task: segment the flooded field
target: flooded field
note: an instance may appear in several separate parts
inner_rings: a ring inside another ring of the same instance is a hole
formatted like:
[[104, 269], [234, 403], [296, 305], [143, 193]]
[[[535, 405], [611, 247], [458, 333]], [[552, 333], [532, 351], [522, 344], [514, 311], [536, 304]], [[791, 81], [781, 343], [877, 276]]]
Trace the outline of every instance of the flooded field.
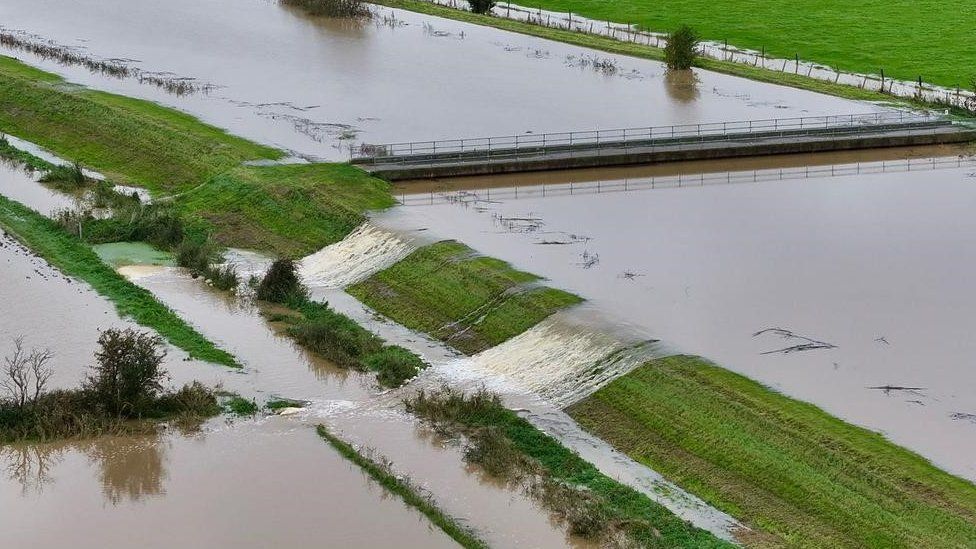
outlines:
[[276, 417], [256, 423], [242, 421], [226, 427], [218, 422], [193, 435], [165, 434], [157, 438], [107, 438], [90, 441], [0, 448], [0, 528], [8, 547], [54, 547], [69, 544], [75, 547], [220, 547], [317, 546], [328, 544], [351, 546], [455, 547], [455, 543], [417, 512], [404, 506], [331, 449], [310, 429]]
[[[645, 333], [673, 350], [699, 354], [793, 396], [814, 403], [843, 418], [884, 432], [895, 442], [914, 449], [949, 470], [972, 480], [976, 475], [971, 456], [976, 449], [976, 426], [969, 419], [976, 409], [975, 393], [965, 390], [976, 382], [970, 363], [976, 349], [968, 339], [969, 313], [976, 304], [967, 275], [976, 264], [972, 235], [976, 225], [970, 211], [976, 199], [976, 169], [965, 163], [962, 168], [905, 170], [841, 177], [789, 178], [754, 183], [731, 173], [740, 183], [623, 192], [570, 194], [511, 193], [472, 191], [451, 195], [450, 203], [398, 208], [372, 221], [379, 226], [410, 232], [423, 227], [430, 238], [457, 238], [485, 253], [550, 278], [552, 284], [586, 297], [593, 308], [615, 315], [620, 325]], [[752, 335], [772, 327], [784, 330]]]
[[871, 112], [880, 107], [698, 70], [691, 76], [666, 75], [662, 63], [617, 56], [488, 28], [381, 7], [374, 22], [358, 23], [307, 17], [272, 0], [176, 0], [163, 4], [146, 0], [83, 0], [68, 3], [51, 0], [9, 0], [0, 5], [1, 30], [23, 41], [52, 41], [80, 55], [139, 68], [140, 72], [203, 84], [209, 91], [177, 95], [160, 86], [133, 78], [118, 78], [77, 65], [63, 65], [11, 46], [1, 51], [89, 86], [169, 104], [239, 135], [317, 158], [347, 158], [349, 147], [356, 144], [577, 130]]

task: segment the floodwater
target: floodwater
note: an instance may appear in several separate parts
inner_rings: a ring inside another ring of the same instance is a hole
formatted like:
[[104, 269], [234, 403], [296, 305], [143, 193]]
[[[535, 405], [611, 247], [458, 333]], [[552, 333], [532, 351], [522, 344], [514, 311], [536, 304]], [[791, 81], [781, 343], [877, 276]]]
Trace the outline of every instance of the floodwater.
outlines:
[[59, 210], [66, 209], [77, 209], [82, 203], [82, 199], [63, 193], [36, 182], [42, 174], [0, 160], [0, 194], [28, 206], [42, 214], [49, 215]]
[[[244, 372], [184, 359], [185, 353], [170, 347], [166, 365], [173, 386], [196, 380], [263, 401], [277, 396], [309, 401], [309, 409], [299, 417], [263, 419], [260, 427], [241, 421], [220, 429], [220, 420], [211, 421], [203, 435], [186, 437], [172, 433], [157, 439], [105, 439], [74, 445], [7, 446], [0, 453], [0, 463], [11, 477], [0, 484], [0, 501], [15, 512], [0, 515], [0, 527], [16, 546], [49, 546], [68, 533], [82, 533], [87, 547], [112, 546], [141, 535], [139, 546], [267, 546], [269, 536], [299, 544], [322, 543], [364, 547], [387, 546], [427, 547], [445, 545], [446, 537], [423, 517], [368, 481], [316, 436], [312, 427], [323, 422], [346, 438], [392, 458], [396, 472], [414, 478], [449, 513], [472, 527], [496, 546], [585, 546], [516, 488], [498, 484], [464, 463], [458, 443], [437, 439], [430, 430], [399, 410], [399, 398], [385, 399], [370, 376], [338, 368], [295, 347], [279, 330], [261, 317], [255, 304], [217, 291], [169, 266], [123, 266], [120, 271], [151, 291], [212, 340], [242, 360]], [[119, 318], [112, 306], [82, 283], [70, 280], [5, 235], [0, 240], [0, 299], [19, 314], [0, 315], [0, 353], [9, 351], [16, 336], [24, 333], [26, 346], [48, 348], [55, 352], [53, 386], [76, 387], [91, 363], [100, 329], [135, 326]], [[269, 261], [258, 254], [232, 250], [227, 259], [245, 273], [260, 271]], [[76, 507], [65, 528], [38, 528], [38, 521]], [[139, 526], [162, 517], [176, 527], [163, 530]], [[346, 306], [362, 309], [347, 295]], [[220, 470], [210, 481], [200, 476]], [[106, 527], [124, 522], [125, 528]]]
[[265, 548], [270, 546], [453, 547], [455, 543], [420, 514], [393, 497], [329, 447], [313, 430], [278, 417], [256, 422], [238, 422], [229, 427], [213, 421], [200, 433], [189, 435], [169, 433], [156, 437], [103, 438], [91, 441], [0, 447], [0, 526], [5, 547], [54, 547], [68, 545], [81, 548], [122, 547], [242, 547]]
[[[692, 75], [666, 75], [662, 63], [619, 56], [469, 24], [379, 7], [376, 22], [356, 23], [309, 17], [270, 0], [174, 0], [164, 3], [148, 0], [7, 0], [0, 4], [0, 21], [6, 32], [25, 32], [36, 40], [50, 40], [99, 59], [121, 59], [143, 70], [193, 79], [216, 87], [208, 93], [177, 96], [149, 84], [92, 73], [78, 66], [60, 65], [18, 50], [3, 51], [79, 83], [173, 106], [244, 137], [317, 158], [347, 158], [350, 145], [513, 134], [873, 112], [881, 107], [699, 70]], [[611, 60], [612, 72], [597, 69], [596, 60]]]
[[[614, 192], [531, 194], [525, 186], [517, 199], [510, 193], [468, 191], [448, 203], [397, 208], [372, 220], [379, 227], [407, 231], [425, 228], [429, 238], [456, 238], [483, 252], [550, 279], [552, 284], [588, 298], [589, 305], [677, 351], [695, 353], [855, 423], [875, 429], [959, 475], [976, 480], [976, 425], [970, 419], [976, 410], [976, 371], [971, 366], [976, 347], [969, 335], [976, 303], [970, 275], [976, 265], [976, 220], [971, 213], [976, 203], [976, 165], [951, 157], [944, 163], [962, 168], [926, 169], [927, 161], [885, 173], [868, 173], [879, 166], [863, 165], [861, 175], [830, 177], [827, 167], [817, 179], [786, 175], [771, 181], [729, 173], [729, 181], [750, 181], [739, 185], [713, 185]], [[806, 341], [753, 333], [775, 326], [836, 347], [784, 353], [774, 352]], [[914, 389], [873, 389], [887, 385]]]

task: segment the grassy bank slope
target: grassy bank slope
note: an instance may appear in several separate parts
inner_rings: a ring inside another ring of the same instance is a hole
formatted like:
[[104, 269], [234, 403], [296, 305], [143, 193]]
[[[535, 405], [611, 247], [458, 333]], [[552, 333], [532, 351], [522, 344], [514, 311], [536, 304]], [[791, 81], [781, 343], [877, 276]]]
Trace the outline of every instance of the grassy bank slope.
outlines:
[[878, 434], [845, 423], [808, 404], [798, 402], [696, 357], [678, 356], [656, 360], [619, 379], [567, 410], [583, 427], [692, 492], [756, 528], [781, 538], [790, 545], [817, 547], [969, 547], [976, 545], [976, 486], [937, 469], [922, 458], [891, 443]]
[[535, 8], [578, 14], [592, 19], [638, 25], [651, 31], [667, 32], [682, 24], [688, 24], [697, 29], [704, 38], [719, 42], [726, 40], [732, 45], [759, 50], [765, 47], [767, 54], [790, 59], [798, 53], [801, 58], [835, 66], [847, 71], [877, 73], [883, 68], [888, 76], [912, 81], [920, 75], [928, 82], [951, 86], [966, 86], [976, 73], [972, 60], [976, 58], [976, 43], [972, 36], [972, 26], [960, 22], [976, 20], [976, 5], [935, 0], [897, 0], [893, 2], [870, 1], [857, 3], [855, 10], [850, 3], [842, 0], [799, 0], [788, 4], [747, 0], [717, 0], [709, 3], [692, 0], [617, 0], [612, 2], [592, 0], [538, 0], [522, 4]]
[[99, 293], [113, 302], [121, 316], [131, 318], [141, 325], [152, 328], [173, 345], [187, 352], [195, 358], [229, 366], [238, 366], [232, 355], [218, 348], [159, 301], [148, 291], [128, 281], [103, 262], [92, 249], [76, 238], [66, 233], [51, 220], [16, 202], [0, 195], [0, 227], [11, 234], [63, 273], [88, 283]]
[[157, 195], [179, 194], [173, 204], [187, 217], [201, 219], [209, 224], [221, 243], [292, 256], [303, 255], [340, 240], [364, 219], [364, 211], [393, 205], [388, 184], [346, 164], [318, 164], [258, 167], [241, 165], [247, 160], [280, 158], [284, 153], [234, 136], [177, 111], [149, 102], [87, 89], [66, 83], [60, 77], [27, 66], [14, 59], [0, 56], [0, 130], [40, 144], [66, 159], [76, 161], [101, 172], [114, 181], [146, 187]]
[[538, 286], [538, 276], [516, 270], [503, 261], [478, 255], [464, 244], [452, 241], [446, 241], [421, 248], [400, 262], [362, 282], [351, 287], [347, 291], [377, 311], [412, 329], [425, 332], [467, 354], [477, 353], [523, 332], [560, 309], [580, 302], [581, 298], [559, 290]]
[[140, 185], [155, 191], [166, 192], [185, 189], [204, 182], [211, 176], [251, 159], [272, 159], [282, 156], [281, 152], [235, 137], [186, 115], [153, 103], [71, 85], [54, 75], [28, 67], [11, 58], [0, 56], [0, 129], [43, 146], [68, 159], [95, 167], [113, 180]]
[[283, 256], [296, 257], [309, 254], [328, 244], [339, 241], [365, 220], [364, 211], [391, 207], [394, 202], [387, 183], [369, 176], [357, 167], [345, 164], [313, 164], [261, 167], [238, 167], [216, 176], [208, 183], [181, 196], [176, 204], [185, 214], [201, 219], [208, 223], [220, 244], [271, 251]]

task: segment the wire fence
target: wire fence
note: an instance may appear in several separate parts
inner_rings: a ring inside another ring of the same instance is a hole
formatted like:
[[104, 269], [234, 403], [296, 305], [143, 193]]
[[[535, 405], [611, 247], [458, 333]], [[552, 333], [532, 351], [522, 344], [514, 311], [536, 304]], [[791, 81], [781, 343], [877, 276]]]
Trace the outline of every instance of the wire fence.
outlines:
[[[523, 199], [625, 192], [633, 191], [750, 183], [863, 175], [970, 168], [976, 169], [976, 157], [948, 157], [883, 161], [876, 162], [752, 170], [744, 171], [670, 175], [617, 180], [533, 185], [492, 188], [411, 194], [401, 193], [397, 199], [401, 205], [411, 206], [443, 204], [474, 204]], [[976, 171], [967, 175], [976, 179]]]
[[[800, 74], [814, 79], [847, 85], [888, 94], [896, 97], [914, 99], [956, 107], [976, 112], [976, 93], [972, 90], [942, 87], [924, 82], [920, 75], [917, 81], [896, 80], [879, 75], [843, 71], [829, 66], [802, 60], [798, 54], [792, 59], [770, 57], [763, 51], [736, 48], [725, 43], [706, 42], [700, 44], [701, 55], [708, 58], [753, 66], [786, 73]], [[615, 40], [642, 44], [657, 48], [665, 48], [667, 35], [640, 29], [634, 24], [625, 24], [589, 19], [570, 12], [558, 12], [534, 9], [519, 5], [500, 2], [492, 9], [492, 15], [505, 18], [563, 30], [607, 37]], [[459, 9], [467, 8], [467, 0], [425, 0], [432, 3]]]
[[352, 162], [359, 164], [422, 164], [434, 162], [453, 162], [501, 160], [584, 150], [620, 152], [639, 147], [645, 149], [708, 144], [727, 141], [790, 137], [855, 135], [885, 131], [897, 131], [909, 134], [951, 124], [951, 120], [926, 113], [891, 111], [879, 113], [752, 120], [633, 128], [595, 130], [421, 141], [380, 144], [363, 144], [351, 150]]

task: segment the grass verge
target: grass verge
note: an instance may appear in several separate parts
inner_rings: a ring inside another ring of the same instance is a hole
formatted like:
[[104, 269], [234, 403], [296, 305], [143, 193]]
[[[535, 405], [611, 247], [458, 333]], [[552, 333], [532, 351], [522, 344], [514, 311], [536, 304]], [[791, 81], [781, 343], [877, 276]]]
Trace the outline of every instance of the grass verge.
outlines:
[[439, 430], [448, 434], [466, 436], [472, 441], [465, 453], [466, 459], [483, 467], [487, 473], [501, 480], [525, 485], [529, 493], [569, 525], [571, 533], [605, 543], [624, 537], [624, 546], [635, 544], [642, 547], [731, 547], [731, 545], [677, 517], [666, 508], [633, 489], [614, 480], [501, 404], [499, 398], [484, 391], [467, 395], [449, 388], [433, 394], [421, 393], [405, 402], [408, 411], [431, 423]]
[[462, 243], [446, 241], [421, 248], [396, 264], [347, 289], [349, 293], [376, 310], [409, 328], [427, 333], [467, 354], [474, 354], [505, 341], [527, 330], [558, 310], [581, 302], [580, 298], [566, 292], [537, 285], [539, 277], [516, 270], [503, 261], [478, 255]]
[[[543, 26], [473, 13], [466, 11], [433, 4], [422, 0], [374, 0], [374, 3], [405, 10], [482, 25], [608, 52], [659, 61], [663, 61], [663, 50], [647, 46], [564, 30], [548, 28]], [[820, 80], [800, 75], [786, 73], [735, 63], [699, 58], [695, 66], [712, 71], [751, 79], [763, 82], [793, 87], [855, 100], [894, 102], [917, 105], [923, 104], [869, 90]], [[616, 3], [600, 3], [601, 8], [592, 2], [586, 2], [596, 9], [615, 9]], [[781, 54], [791, 59], [798, 50], [803, 57], [806, 48]], [[679, 23], [687, 23], [700, 30], [696, 20], [679, 21]], [[881, 67], [876, 65], [864, 70], [870, 73], [877, 73]], [[630, 21], [620, 21], [634, 23], [633, 13], [623, 12]], [[741, 21], [737, 20], [730, 28], [739, 28]], [[906, 78], [912, 81], [918, 74], [912, 74]], [[959, 110], [958, 115], [972, 115]], [[748, 47], [746, 43], [736, 43], [741, 46]], [[927, 76], [926, 81], [937, 82]], [[535, 2], [530, 7], [537, 7], [539, 3]], [[765, 33], [770, 27], [764, 27]]]
[[463, 547], [470, 549], [487, 549], [488, 545], [470, 531], [440, 509], [430, 498], [423, 495], [406, 480], [396, 476], [388, 466], [374, 461], [334, 435], [324, 425], [318, 425], [317, 433], [332, 446], [342, 456], [360, 467], [372, 478], [387, 490], [401, 497], [405, 503], [415, 508], [423, 514], [432, 522]]
[[160, 302], [148, 291], [128, 281], [103, 262], [92, 249], [78, 239], [66, 233], [54, 222], [26, 207], [0, 195], [0, 226], [63, 273], [86, 282], [100, 294], [114, 303], [120, 316], [130, 318], [143, 326], [153, 329], [173, 345], [185, 351], [194, 358], [228, 366], [240, 367], [233, 356], [217, 347], [184, 321], [170, 309]]
[[821, 547], [968, 547], [976, 545], [976, 486], [936, 468], [921, 457], [891, 443], [878, 434], [836, 419], [814, 406], [788, 398], [746, 378], [689, 355], [657, 359], [619, 379], [567, 410], [583, 427], [712, 504], [787, 545]]

